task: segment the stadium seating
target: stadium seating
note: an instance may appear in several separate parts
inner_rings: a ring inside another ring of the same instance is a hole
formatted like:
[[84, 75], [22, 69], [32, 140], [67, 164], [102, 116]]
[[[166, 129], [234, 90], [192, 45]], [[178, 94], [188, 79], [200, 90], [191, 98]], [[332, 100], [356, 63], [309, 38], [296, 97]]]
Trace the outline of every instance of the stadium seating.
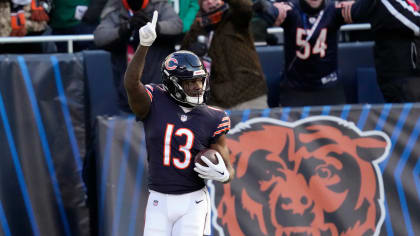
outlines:
[[385, 102], [381, 91], [377, 83], [376, 78], [376, 73], [375, 69], [371, 67], [366, 67], [368, 68], [357, 68], [356, 73], [357, 89], [357, 93], [358, 103], [380, 104]]
[[[374, 68], [373, 49], [374, 42], [352, 42], [348, 43], [339, 43], [338, 62], [339, 72], [346, 90], [346, 97], [347, 103], [352, 104], [361, 102], [364, 103], [371, 100], [364, 100], [366, 98], [360, 97], [362, 101], [359, 101], [358, 90], [358, 83], [357, 74], [358, 68]], [[266, 79], [268, 88], [268, 102], [275, 100], [277, 96], [277, 92], [276, 87], [278, 86], [284, 66], [284, 55], [283, 46], [261, 46], [256, 47]], [[360, 83], [363, 83], [362, 77], [369, 76], [368, 83], [376, 83], [372, 78], [373, 74], [365, 73], [359, 72]], [[372, 100], [374, 102], [378, 102], [381, 100]], [[373, 86], [376, 84], [369, 84], [368, 86]], [[380, 95], [377, 96], [376, 99], [380, 99]]]

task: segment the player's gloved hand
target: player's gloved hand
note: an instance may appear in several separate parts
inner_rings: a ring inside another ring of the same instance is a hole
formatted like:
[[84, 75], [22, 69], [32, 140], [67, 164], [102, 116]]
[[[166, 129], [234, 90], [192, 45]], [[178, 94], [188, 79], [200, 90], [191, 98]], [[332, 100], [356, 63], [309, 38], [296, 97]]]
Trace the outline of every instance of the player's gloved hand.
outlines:
[[156, 31], [156, 27], [158, 15], [158, 12], [155, 10], [153, 14], [152, 22], [148, 22], [145, 26], [141, 27], [139, 31], [140, 44], [143, 46], [151, 46], [156, 38], [157, 36]]
[[222, 157], [219, 153], [215, 153], [218, 160], [218, 164], [217, 165], [212, 163], [209, 159], [204, 156], [201, 156], [201, 159], [209, 166], [207, 167], [203, 166], [198, 163], [195, 163], [195, 166], [194, 171], [198, 172], [200, 178], [206, 179], [217, 180], [215, 181], [225, 182], [229, 179], [230, 175], [229, 171], [228, 171], [226, 166]]

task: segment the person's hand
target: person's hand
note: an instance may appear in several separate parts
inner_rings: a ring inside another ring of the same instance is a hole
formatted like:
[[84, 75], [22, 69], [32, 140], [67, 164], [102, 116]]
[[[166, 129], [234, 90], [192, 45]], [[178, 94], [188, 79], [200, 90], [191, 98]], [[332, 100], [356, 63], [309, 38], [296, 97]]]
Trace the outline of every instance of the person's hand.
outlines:
[[209, 166], [207, 167], [203, 166], [196, 162], [195, 165], [194, 171], [196, 171], [201, 178], [205, 179], [216, 180], [216, 181], [225, 182], [229, 179], [230, 175], [229, 171], [228, 171], [223, 159], [221, 155], [220, 155], [217, 151], [216, 156], [218, 160], [218, 164], [217, 165], [212, 163], [209, 159], [204, 156], [201, 156], [201, 159]]
[[287, 16], [287, 11], [291, 10], [293, 8], [290, 5], [284, 2], [277, 2], [273, 4], [277, 9], [279, 13], [275, 21], [274, 25], [276, 26], [280, 26], [286, 18]]
[[148, 22], [145, 26], [141, 27], [139, 31], [140, 45], [145, 46], [151, 46], [156, 38], [157, 36], [156, 31], [156, 27], [158, 16], [158, 12], [155, 10], [153, 14], [152, 22]]
[[351, 10], [352, 6], [354, 3], [354, 1], [344, 1], [340, 2], [336, 2], [335, 7], [337, 8], [341, 8], [341, 12], [344, 19], [345, 23], [350, 24], [352, 23]]
[[253, 12], [255, 12], [257, 16], [262, 18], [263, 19], [268, 23], [269, 27], [273, 26], [277, 18], [279, 13], [277, 8], [268, 0], [256, 0], [253, 4]]
[[145, 25], [150, 21], [150, 19], [144, 11], [140, 10], [141, 11], [136, 12], [129, 20], [130, 29], [134, 31], [135, 29], [136, 31], [138, 30]]

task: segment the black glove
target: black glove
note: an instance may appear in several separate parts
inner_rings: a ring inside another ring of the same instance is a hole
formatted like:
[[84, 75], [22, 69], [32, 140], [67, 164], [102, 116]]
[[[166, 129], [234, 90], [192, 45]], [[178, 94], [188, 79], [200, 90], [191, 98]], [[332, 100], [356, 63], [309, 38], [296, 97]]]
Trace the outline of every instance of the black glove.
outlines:
[[202, 56], [206, 55], [207, 51], [207, 45], [204, 43], [199, 42], [195, 42], [191, 44], [188, 49], [189, 50], [196, 54], [198, 57], [202, 57]]
[[132, 34], [132, 30], [130, 29], [130, 25], [128, 21], [125, 21], [121, 23], [118, 31], [120, 39], [124, 40], [128, 40], [129, 38]]
[[149, 22], [151, 22], [151, 18], [143, 11], [139, 11], [135, 13], [129, 20], [130, 29], [133, 30], [138, 31], [141, 27], [145, 25]]
[[105, 0], [96, 0], [94, 1], [90, 1], [90, 3], [82, 19], [82, 21], [88, 24], [99, 24], [100, 22], [100, 15], [107, 1]]

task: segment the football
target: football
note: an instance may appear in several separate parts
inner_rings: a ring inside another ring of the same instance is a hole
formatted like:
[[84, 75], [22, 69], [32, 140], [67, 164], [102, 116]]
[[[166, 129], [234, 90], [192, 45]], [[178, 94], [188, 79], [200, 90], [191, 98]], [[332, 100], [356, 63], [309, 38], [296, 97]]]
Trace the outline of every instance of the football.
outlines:
[[206, 167], [208, 166], [201, 158], [201, 156], [204, 156], [209, 159], [212, 163], [217, 164], [218, 164], [218, 160], [216, 155], [217, 151], [213, 149], [205, 149], [201, 151], [195, 156], [195, 162], [199, 163], [201, 165]]

